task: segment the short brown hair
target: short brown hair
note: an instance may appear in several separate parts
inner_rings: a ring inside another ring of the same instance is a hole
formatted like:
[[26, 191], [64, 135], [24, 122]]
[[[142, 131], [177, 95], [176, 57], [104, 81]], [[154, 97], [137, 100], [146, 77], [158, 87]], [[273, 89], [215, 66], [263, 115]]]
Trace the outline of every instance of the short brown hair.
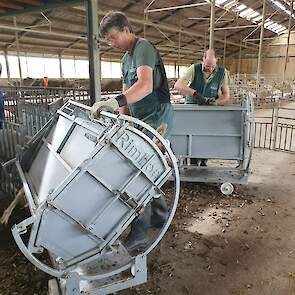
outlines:
[[132, 28], [125, 14], [121, 12], [117, 11], [109, 11], [103, 18], [100, 23], [100, 34], [103, 39], [107, 33], [113, 28], [115, 28], [119, 31], [123, 31], [124, 27], [128, 27], [131, 33], [133, 32]]

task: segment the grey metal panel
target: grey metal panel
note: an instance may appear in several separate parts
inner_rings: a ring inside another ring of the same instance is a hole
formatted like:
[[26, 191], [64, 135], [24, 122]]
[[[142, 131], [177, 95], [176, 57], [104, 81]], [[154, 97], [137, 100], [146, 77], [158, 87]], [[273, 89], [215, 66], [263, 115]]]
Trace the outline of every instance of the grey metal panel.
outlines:
[[42, 202], [47, 198], [48, 194], [56, 189], [56, 188], [69, 173], [63, 165], [56, 157], [53, 152], [49, 150], [45, 144], [43, 144], [35, 158], [28, 172], [28, 174], [38, 196], [38, 203]]
[[133, 165], [127, 161], [125, 161], [125, 157], [113, 148], [108, 148], [97, 155], [90, 164], [87, 169], [93, 173], [93, 174], [102, 179], [107, 183], [115, 190], [119, 190], [123, 185], [126, 181], [126, 179], [130, 178], [136, 171]]
[[72, 122], [61, 116], [60, 115], [57, 122], [54, 126], [49, 133], [47, 137], [47, 142], [49, 142], [52, 146], [54, 150], [57, 150], [62, 141], [70, 128], [72, 124]]
[[172, 136], [170, 141], [173, 149], [173, 152], [178, 156], [189, 156], [189, 135], [176, 135], [176, 134]]
[[242, 120], [243, 108], [239, 106], [216, 107], [212, 106], [174, 105], [175, 113], [175, 128], [171, 140], [172, 148], [177, 156], [185, 156], [199, 158], [228, 159], [241, 159], [241, 145], [243, 145], [242, 136], [243, 128], [244, 128]]
[[131, 196], [134, 196], [134, 198], [137, 202], [142, 195], [143, 191], [144, 192], [151, 187], [151, 185], [147, 178], [141, 177], [137, 177], [126, 189], [126, 193]]
[[[135, 129], [131, 128], [122, 132], [117, 132], [112, 139], [112, 144], [114, 144], [122, 154], [134, 163], [134, 165], [140, 168], [144, 167], [144, 171], [149, 178], [153, 181], [156, 181], [163, 172], [168, 168], [169, 168], [163, 158], [161, 158], [159, 154], [152, 145], [149, 144], [150, 139], [148, 137], [140, 136]], [[149, 164], [145, 165], [152, 156], [153, 158]]]
[[95, 146], [96, 142], [90, 139], [95, 139], [98, 135], [78, 125], [77, 125], [74, 129], [69, 137], [66, 142], [66, 143], [60, 153], [61, 156], [72, 168], [75, 167], [85, 160], [93, 150]]
[[114, 230], [116, 226], [119, 226], [121, 221], [126, 217], [129, 212], [133, 213], [131, 209], [121, 201], [117, 200], [117, 201], [113, 202], [111, 206], [107, 207], [102, 213], [91, 225], [94, 228], [91, 230], [96, 236], [105, 238], [106, 239], [108, 234], [113, 235], [111, 234], [116, 234]]
[[55, 200], [54, 203], [57, 207], [67, 213], [73, 218], [82, 224], [86, 224], [90, 219], [93, 216], [99, 212], [102, 207], [112, 198], [113, 194], [104, 187], [94, 178], [87, 172], [71, 181], [70, 185], [65, 188], [59, 195]]
[[171, 143], [174, 151], [176, 155], [181, 156], [188, 156], [194, 158], [234, 159], [241, 159], [240, 151], [240, 147], [241, 143], [240, 137], [220, 136], [193, 135], [191, 138], [191, 151], [189, 154], [189, 136], [172, 136]]
[[240, 151], [241, 139], [240, 137], [213, 136], [192, 136], [192, 146], [194, 147], [192, 151], [192, 156], [195, 157], [205, 158], [228, 159], [241, 159]]
[[[100, 179], [103, 179], [105, 183], [111, 186], [114, 191], [120, 191], [126, 183], [126, 180], [131, 180], [126, 189], [125, 188], [126, 193], [134, 199], [134, 200], [139, 201], [145, 191], [152, 188], [151, 182], [142, 174], [136, 177], [134, 176], [139, 170], [133, 166], [130, 162], [126, 161], [123, 155], [113, 148], [109, 148], [101, 153], [98, 159], [98, 156], [96, 156], [88, 167], [87, 170]], [[102, 164], [103, 162], [103, 168], [101, 164]]]
[[211, 134], [223, 134], [240, 135], [242, 126], [241, 125], [241, 111], [234, 111], [214, 110], [208, 110], [189, 109], [183, 110], [175, 111], [175, 118], [176, 122], [173, 134], [183, 134], [184, 130], [189, 134], [196, 134], [200, 135]]
[[82, 228], [69, 219], [67, 219], [61, 215], [58, 210], [44, 210], [41, 221], [40, 227], [37, 238], [36, 244], [39, 246], [43, 246], [51, 252], [65, 260], [71, 259], [94, 248], [98, 246], [98, 244], [96, 241], [89, 237], [87, 231]]

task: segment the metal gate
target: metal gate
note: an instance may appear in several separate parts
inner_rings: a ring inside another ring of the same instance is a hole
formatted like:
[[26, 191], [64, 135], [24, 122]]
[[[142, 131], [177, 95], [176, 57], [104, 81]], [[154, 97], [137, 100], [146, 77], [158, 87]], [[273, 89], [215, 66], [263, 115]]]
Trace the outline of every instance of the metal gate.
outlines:
[[290, 100], [279, 100], [273, 103], [272, 108], [262, 110], [258, 110], [255, 120], [255, 128], [254, 147], [259, 148], [264, 148], [274, 150], [284, 151], [289, 152], [295, 152], [295, 103], [294, 99]]

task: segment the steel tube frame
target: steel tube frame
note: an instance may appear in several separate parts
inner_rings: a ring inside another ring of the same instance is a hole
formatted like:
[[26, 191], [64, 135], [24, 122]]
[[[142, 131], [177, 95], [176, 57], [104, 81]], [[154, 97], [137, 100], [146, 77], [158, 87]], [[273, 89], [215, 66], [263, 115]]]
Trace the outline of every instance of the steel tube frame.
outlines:
[[291, 12], [289, 16], [288, 29], [287, 45], [286, 49], [286, 53], [284, 63], [283, 82], [285, 80], [287, 67], [288, 59], [289, 50], [290, 42], [291, 25], [293, 12], [293, 0], [292, 0], [290, 4], [290, 10]]
[[85, 4], [87, 15], [87, 35], [88, 43], [89, 71], [89, 75], [90, 97], [90, 101], [91, 105], [100, 100], [101, 92], [101, 68], [100, 63], [99, 44], [98, 21], [98, 0], [87, 0]]
[[258, 57], [257, 70], [256, 89], [256, 97], [259, 103], [260, 86], [261, 72], [261, 64], [263, 45], [264, 32], [264, 28], [266, 9], [266, 0], [263, 0], [262, 17], [261, 27], [260, 38], [259, 52]]
[[[24, 31], [38, 34], [42, 34], [63, 37], [67, 37], [75, 39], [79, 38], [82, 39], [87, 39], [84, 36], [76, 34], [61, 33], [57, 32], [42, 30], [28, 29], [24, 27], [20, 27], [14, 28], [13, 26], [0, 24], [0, 29], [2, 28], [7, 30], [11, 30]], [[133, 23], [143, 25], [143, 20], [146, 26], [150, 26], [171, 32], [178, 33], [178, 28], [167, 24], [159, 23], [154, 23], [149, 20], [144, 20], [137, 18], [133, 17], [129, 17], [129, 20]], [[199, 38], [199, 37], [204, 38], [204, 36], [202, 33], [198, 33], [192, 30], [190, 30], [186, 29], [182, 31], [183, 34]], [[241, 44], [231, 41], [227, 40], [227, 45], [230, 45], [239, 47], [240, 45]], [[258, 47], [243, 46], [243, 48], [245, 48], [257, 51]], [[107, 11], [99, 10], [98, 11], [98, 15], [103, 16], [107, 13]], [[215, 38], [215, 42], [216, 41], [223, 43], [224, 41], [223, 39], [219, 38]], [[82, 11], [84, 12], [84, 8]]]
[[207, 2], [203, 2], [201, 3], [189, 4], [176, 6], [170, 7], [161, 8], [155, 9], [148, 9], [145, 11], [149, 13], [152, 12], [157, 12], [171, 10], [187, 8], [200, 6], [207, 5], [209, 4]]
[[13, 16], [30, 13], [33, 12], [38, 12], [43, 11], [47, 9], [59, 8], [60, 7], [73, 6], [79, 4], [81, 4], [85, 1], [81, 0], [69, 0], [60, 2], [62, 1], [51, 3], [54, 1], [47, 1], [47, 3], [42, 5], [43, 6], [28, 6], [21, 10], [14, 10], [7, 12], [1, 12], [0, 14], [0, 18], [2, 17]]
[[10, 81], [10, 71], [8, 58], [7, 53], [7, 49], [5, 49], [4, 52], [4, 56], [6, 65], [7, 77], [8, 81]]
[[210, 36], [209, 45], [209, 49], [213, 49], [214, 47], [214, 33], [215, 17], [215, 0], [211, 0], [211, 7], [210, 24]]
[[239, 29], [246, 28], [256, 27], [259, 25], [247, 25], [243, 26], [233, 26], [229, 27], [215, 28], [214, 31], [225, 30]]
[[226, 52], [226, 41], [227, 37], [225, 33], [224, 39], [224, 43], [223, 58], [223, 66], [225, 67]]
[[241, 65], [241, 61], [242, 47], [242, 40], [240, 43], [239, 53], [238, 64], [238, 80], [240, 80]]
[[[19, 44], [18, 33], [19, 32], [15, 31], [15, 37], [17, 53], [18, 62], [19, 72], [19, 81], [21, 87], [22, 85], [22, 72], [20, 58], [20, 51]], [[16, 17], [13, 17], [14, 27], [17, 27]]]
[[58, 55], [59, 63], [59, 67], [60, 77], [62, 80], [63, 76], [63, 72], [62, 67], [61, 56], [62, 56], [60, 52]]

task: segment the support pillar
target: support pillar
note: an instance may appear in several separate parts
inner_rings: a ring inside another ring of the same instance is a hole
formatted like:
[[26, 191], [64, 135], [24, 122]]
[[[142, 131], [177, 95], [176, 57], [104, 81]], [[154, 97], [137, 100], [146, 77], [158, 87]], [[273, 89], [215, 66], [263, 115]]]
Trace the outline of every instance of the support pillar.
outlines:
[[99, 52], [99, 44], [98, 21], [98, 0], [87, 0], [85, 6], [86, 4], [87, 20], [87, 32], [88, 46], [89, 68], [89, 73], [90, 95], [90, 103], [92, 106], [95, 102], [100, 100], [101, 94], [101, 70]]
[[260, 89], [261, 71], [261, 63], [263, 46], [264, 30], [265, 19], [266, 9], [266, 0], [263, 0], [262, 17], [261, 29], [260, 36], [259, 52], [258, 57], [257, 70], [256, 89], [256, 95], [257, 103], [259, 102], [260, 96]]
[[241, 65], [241, 61], [242, 47], [242, 40], [240, 43], [239, 51], [238, 66], [238, 74], [237, 72], [238, 76], [238, 80], [240, 80]]
[[223, 66], [225, 67], [226, 53], [226, 35], [225, 33], [224, 40], [224, 44], [223, 59]]
[[214, 35], [215, 19], [215, 0], [211, 0], [211, 9], [210, 26], [210, 35], [209, 48], [212, 49], [214, 48]]
[[59, 60], [59, 68], [60, 78], [63, 79], [63, 75], [62, 64], [61, 57], [62, 59], [62, 55], [60, 52], [58, 56]]
[[[19, 71], [20, 79], [19, 77], [20, 86], [22, 86], [22, 71], [21, 67], [20, 54], [19, 42], [18, 33], [16, 29], [15, 32], [15, 38], [17, 51], [18, 63]], [[14, 24], [15, 28], [16, 26], [17, 28], [16, 17], [13, 17]]]
[[288, 29], [288, 33], [287, 42], [285, 58], [284, 63], [283, 82], [285, 80], [287, 67], [288, 61], [289, 46], [290, 42], [291, 25], [293, 12], [293, 0], [292, 0], [290, 4], [290, 10], [291, 12], [289, 16]]
[[6, 66], [7, 74], [8, 82], [10, 82], [10, 69], [9, 65], [8, 56], [7, 49], [4, 50], [4, 55]]

